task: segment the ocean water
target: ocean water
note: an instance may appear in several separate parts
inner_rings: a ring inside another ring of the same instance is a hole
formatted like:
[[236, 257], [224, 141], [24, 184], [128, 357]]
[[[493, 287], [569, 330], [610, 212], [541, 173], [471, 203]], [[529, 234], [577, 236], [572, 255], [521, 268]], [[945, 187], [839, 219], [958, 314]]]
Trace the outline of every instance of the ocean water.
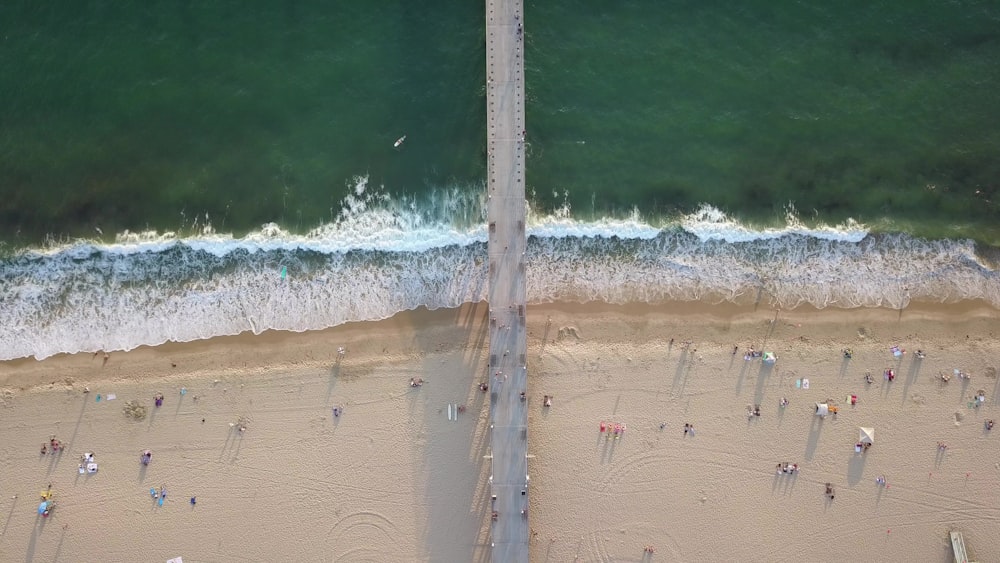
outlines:
[[[133, 347], [250, 331], [318, 329], [356, 320], [385, 318], [405, 309], [454, 306], [486, 298], [483, 5], [440, 1], [337, 4], [302, 0], [281, 3], [85, 2], [62, 7], [18, 1], [0, 4], [0, 334], [0, 359]], [[826, 307], [904, 307], [912, 301], [953, 302], [977, 298], [1000, 308], [1000, 159], [1000, 98], [1000, 7], [990, 2], [800, 2], [787, 6], [759, 1], [714, 3], [626, 0], [580, 9], [578, 2], [526, 2], [529, 229], [529, 297], [534, 304], [553, 301], [660, 302], [677, 299]]]

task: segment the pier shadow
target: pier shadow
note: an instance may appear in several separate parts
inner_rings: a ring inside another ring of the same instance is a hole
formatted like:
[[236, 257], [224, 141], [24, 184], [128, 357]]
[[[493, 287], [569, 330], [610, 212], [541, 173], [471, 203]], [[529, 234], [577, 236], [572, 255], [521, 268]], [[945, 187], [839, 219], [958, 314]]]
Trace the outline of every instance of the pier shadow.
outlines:
[[[407, 395], [412, 420], [419, 420], [425, 428], [426, 447], [434, 453], [417, 467], [427, 475], [422, 502], [439, 508], [428, 511], [428, 523], [423, 540], [429, 547], [425, 555], [428, 559], [446, 561], [459, 560], [488, 562], [493, 552], [490, 545], [493, 528], [490, 516], [493, 509], [491, 478], [494, 469], [490, 448], [497, 406], [511, 395], [504, 387], [512, 384], [518, 377], [511, 372], [509, 380], [498, 384], [493, 372], [502, 364], [504, 370], [519, 369], [528, 362], [526, 357], [505, 357], [499, 352], [493, 360], [488, 349], [492, 315], [500, 323], [508, 323], [508, 311], [494, 311], [491, 316], [489, 302], [463, 304], [457, 311], [418, 311], [428, 325], [414, 334], [417, 349], [428, 352], [409, 371], [408, 376], [424, 378], [423, 387], [409, 387], [404, 373], [398, 383]], [[464, 375], [451, 386], [432, 376], [441, 369], [439, 361], [442, 357]], [[443, 412], [448, 404], [464, 407], [464, 412], [449, 421]], [[441, 542], [442, 534], [468, 537], [471, 541], [458, 544]], [[445, 461], [458, 467], [448, 471], [436, 471], [433, 465]], [[536, 402], [526, 400], [509, 408], [530, 409]], [[522, 430], [516, 439], [529, 440], [528, 431]], [[485, 393], [479, 387], [484, 380], [489, 386]], [[526, 393], [532, 384], [529, 376], [525, 381]], [[516, 325], [526, 333], [526, 324]], [[440, 491], [450, 492], [444, 498]], [[511, 354], [519, 353], [511, 347]]]

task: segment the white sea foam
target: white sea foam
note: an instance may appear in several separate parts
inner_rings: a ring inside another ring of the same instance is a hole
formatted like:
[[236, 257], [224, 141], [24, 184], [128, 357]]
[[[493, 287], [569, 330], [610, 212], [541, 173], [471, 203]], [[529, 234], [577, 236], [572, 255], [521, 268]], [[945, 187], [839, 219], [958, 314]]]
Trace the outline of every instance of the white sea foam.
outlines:
[[793, 206], [789, 204], [786, 210], [784, 225], [778, 228], [753, 229], [727, 216], [723, 211], [704, 203], [698, 210], [683, 217], [682, 227], [703, 241], [722, 240], [730, 243], [779, 238], [789, 235], [801, 235], [826, 240], [860, 242], [868, 234], [868, 230], [862, 225], [852, 219], [843, 224], [835, 226], [822, 225], [814, 227], [808, 227], [803, 224]]
[[[21, 254], [0, 264], [0, 359], [34, 356], [42, 358], [61, 352], [132, 349], [139, 346], [272, 329], [299, 331], [324, 328], [352, 321], [382, 319], [418, 307], [437, 308], [484, 300], [487, 287], [485, 229], [481, 196], [459, 190], [437, 194], [429, 202], [391, 201], [361, 178], [336, 220], [300, 236], [269, 224], [243, 238], [216, 232], [205, 218], [195, 234], [181, 238], [171, 233], [123, 233], [111, 244], [89, 241]], [[786, 228], [755, 231], [707, 207], [675, 224], [655, 227], [635, 212], [625, 217], [586, 221], [573, 218], [567, 209], [551, 215], [529, 214], [527, 263], [529, 299], [534, 303], [564, 301], [624, 303], [678, 300], [761, 302], [786, 308], [806, 303], [819, 307], [903, 307], [912, 300], [952, 302], [980, 298], [1000, 308], [999, 272], [978, 260], [971, 241], [928, 241], [901, 234], [868, 235], [860, 228], [805, 227], [793, 220]]]

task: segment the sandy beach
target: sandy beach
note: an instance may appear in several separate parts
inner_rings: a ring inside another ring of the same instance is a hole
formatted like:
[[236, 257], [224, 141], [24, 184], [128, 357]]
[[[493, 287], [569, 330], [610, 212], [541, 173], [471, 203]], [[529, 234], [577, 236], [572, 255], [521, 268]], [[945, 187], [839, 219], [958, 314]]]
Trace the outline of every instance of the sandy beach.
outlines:
[[[977, 561], [998, 561], [1000, 504], [1000, 429], [986, 430], [985, 421], [998, 417], [999, 313], [976, 303], [910, 306], [903, 312], [881, 309], [779, 311], [736, 306], [675, 303], [661, 306], [553, 305], [528, 309], [532, 561], [951, 561], [948, 530], [960, 530]], [[400, 313], [391, 319], [299, 334], [270, 332], [118, 352], [11, 361], [0, 364], [0, 517], [0, 561], [213, 561], [489, 561], [488, 400], [478, 387], [486, 378], [485, 303], [458, 309]], [[51, 484], [56, 507], [47, 518], [37, 514], [40, 495]], [[870, 450], [854, 452], [860, 426], [876, 430]], [[778, 355], [773, 365], [742, 357], [751, 347]], [[80, 456], [93, 452], [98, 472], [78, 474]], [[817, 418], [814, 403], [829, 400], [840, 412]], [[625, 425], [618, 438], [599, 431], [601, 422]], [[51, 435], [62, 443], [61, 453], [39, 453]], [[775, 471], [781, 462], [799, 465], [797, 474]], [[138, 461], [146, 448], [154, 453], [148, 467]], [[149, 491], [169, 491], [162, 507]], [[958, 369], [971, 377], [941, 380]], [[760, 416], [748, 416], [747, 407], [760, 404]], [[893, 345], [907, 351], [897, 359], [889, 350]], [[542, 395], [553, 395], [552, 407], [542, 406]], [[465, 407], [455, 417], [448, 405]]]

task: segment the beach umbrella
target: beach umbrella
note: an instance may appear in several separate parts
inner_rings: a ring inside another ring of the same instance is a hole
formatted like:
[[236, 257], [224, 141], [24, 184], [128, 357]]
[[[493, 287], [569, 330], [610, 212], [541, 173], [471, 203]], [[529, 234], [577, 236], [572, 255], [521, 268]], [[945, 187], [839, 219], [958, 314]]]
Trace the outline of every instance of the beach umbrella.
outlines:
[[777, 359], [776, 355], [772, 352], [764, 352], [763, 357], [763, 361], [767, 363], [771, 364], [775, 363]]
[[873, 444], [874, 440], [874, 429], [865, 427], [859, 427], [859, 442]]
[[38, 509], [38, 514], [42, 515], [43, 514], [47, 511], [49, 505], [49, 501], [42, 501], [39, 506]]
[[828, 404], [824, 403], [815, 403], [816, 407], [816, 416], [826, 417], [829, 413], [829, 408]]

